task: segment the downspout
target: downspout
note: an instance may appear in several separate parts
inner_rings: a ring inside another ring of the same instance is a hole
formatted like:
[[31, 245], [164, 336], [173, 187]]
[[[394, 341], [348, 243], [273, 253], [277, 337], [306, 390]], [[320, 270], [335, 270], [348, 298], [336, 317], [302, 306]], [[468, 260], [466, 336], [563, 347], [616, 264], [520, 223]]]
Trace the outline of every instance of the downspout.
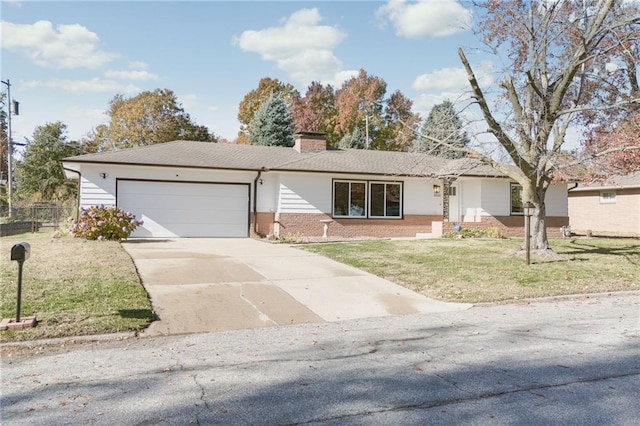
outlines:
[[77, 173], [78, 175], [78, 183], [76, 201], [76, 207], [75, 216], [77, 220], [78, 216], [80, 209], [81, 184], [81, 179], [82, 177], [81, 172], [67, 168], [61, 165], [62, 169], [70, 172]]
[[579, 185], [579, 183], [577, 182], [575, 182], [573, 187], [567, 189], [567, 191], [570, 191], [578, 187]]
[[261, 177], [262, 172], [266, 172], [270, 170], [266, 167], [262, 167], [258, 172], [254, 180], [253, 187], [253, 211], [254, 229], [254, 233], [259, 236], [264, 237], [258, 232], [257, 213], [257, 188], [258, 182]]

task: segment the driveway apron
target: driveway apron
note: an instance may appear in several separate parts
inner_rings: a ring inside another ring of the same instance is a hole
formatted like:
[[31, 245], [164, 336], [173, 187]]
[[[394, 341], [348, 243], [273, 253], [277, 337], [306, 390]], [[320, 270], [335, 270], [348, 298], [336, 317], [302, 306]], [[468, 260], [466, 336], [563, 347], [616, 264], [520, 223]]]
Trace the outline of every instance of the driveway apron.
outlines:
[[251, 239], [216, 239], [185, 238], [181, 239], [134, 239], [126, 241], [123, 246], [133, 259], [143, 284], [149, 294], [158, 319], [145, 330], [143, 335], [152, 336], [263, 327], [303, 323], [309, 323], [416, 313], [442, 312], [466, 309], [472, 305], [440, 302], [430, 299], [384, 279], [313, 253], [282, 244], [274, 244]]

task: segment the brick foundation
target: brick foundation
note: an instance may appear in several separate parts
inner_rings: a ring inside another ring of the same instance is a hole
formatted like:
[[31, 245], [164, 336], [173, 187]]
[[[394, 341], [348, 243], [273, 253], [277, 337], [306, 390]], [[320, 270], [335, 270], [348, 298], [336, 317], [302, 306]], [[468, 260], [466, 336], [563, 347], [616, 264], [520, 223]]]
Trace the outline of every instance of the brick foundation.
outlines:
[[[481, 222], [442, 222], [442, 216], [436, 215], [407, 215], [402, 219], [338, 219], [322, 213], [257, 213], [258, 233], [255, 232], [253, 216], [251, 222], [251, 237], [255, 238], [270, 235], [278, 237], [323, 237], [323, 220], [333, 220], [329, 225], [328, 236], [333, 237], [353, 238], [358, 237], [375, 237], [379, 238], [394, 237], [414, 237], [420, 233], [432, 233], [436, 236], [452, 231], [456, 223], [467, 229], [477, 229], [498, 228], [504, 236], [520, 238], [524, 233], [524, 216], [483, 217]], [[569, 224], [569, 217], [546, 217], [548, 237], [562, 237], [561, 228]]]
[[328, 236], [349, 238], [356, 237], [414, 237], [418, 233], [431, 233], [431, 223], [435, 220], [440, 220], [442, 216], [430, 215], [407, 215], [402, 219], [333, 219], [329, 214], [295, 214], [281, 213], [276, 216], [276, 235], [281, 237], [286, 236], [296, 236], [319, 237], [323, 236], [323, 224], [320, 220], [333, 220], [329, 225]]
[[253, 214], [251, 215], [250, 232], [250, 236], [253, 238], [259, 238], [264, 237], [270, 235], [274, 235], [275, 217], [275, 213], [267, 212], [269, 213], [261, 213], [257, 213], [257, 227], [255, 226], [255, 222]]
[[[481, 217], [482, 222], [442, 222], [442, 233], [450, 232], [454, 230], [454, 225], [457, 223], [463, 228], [470, 229], [482, 229], [495, 228], [499, 229], [504, 236], [520, 238], [524, 235], [524, 216], [500, 216], [496, 217]], [[547, 235], [552, 238], [562, 237], [562, 232], [561, 227], [569, 225], [569, 217], [550, 217], [546, 217]]]

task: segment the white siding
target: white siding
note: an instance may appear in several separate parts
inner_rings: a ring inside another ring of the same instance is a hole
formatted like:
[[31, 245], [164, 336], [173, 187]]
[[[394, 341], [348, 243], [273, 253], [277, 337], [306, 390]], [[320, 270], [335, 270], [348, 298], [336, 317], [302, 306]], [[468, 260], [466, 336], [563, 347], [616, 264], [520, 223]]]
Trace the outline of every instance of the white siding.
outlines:
[[481, 203], [479, 207], [482, 209], [480, 213], [484, 216], [510, 216], [510, 181], [507, 179], [481, 179]]
[[[510, 189], [511, 181], [507, 179], [482, 179], [481, 202], [482, 214], [494, 216], [507, 216], [511, 215], [510, 196]], [[545, 202], [547, 216], [555, 216], [564, 217], [568, 216], [567, 184], [559, 184], [557, 185], [552, 185], [547, 191]]]
[[[337, 175], [314, 173], [295, 173], [285, 172], [275, 173], [266, 174], [269, 181], [274, 181], [274, 175], [278, 175], [278, 201], [275, 210], [284, 213], [322, 213], [331, 214], [332, 202], [332, 184], [335, 179], [370, 181], [389, 181], [403, 182], [403, 213], [409, 215], [437, 215], [442, 213], [442, 197], [434, 197], [432, 188], [433, 184], [441, 184], [438, 180], [419, 178], [401, 178], [394, 176], [353, 175]], [[260, 211], [269, 211], [263, 209], [265, 201], [261, 201], [259, 193], [258, 206]]]
[[442, 215], [442, 197], [433, 195], [433, 185], [442, 185], [441, 181], [435, 179], [415, 178], [404, 178], [404, 214], [411, 215]]
[[552, 185], [547, 191], [545, 202], [546, 206], [546, 212], [547, 216], [555, 216], [564, 217], [568, 216], [568, 207], [567, 184], [563, 183], [562, 184]]
[[95, 205], [100, 205], [111, 206], [115, 205], [115, 195], [106, 184], [106, 182], [101, 186], [97, 184], [98, 180], [90, 181], [84, 175], [81, 179], [81, 200], [80, 207], [85, 208]]
[[303, 174], [281, 173], [280, 176], [278, 192], [279, 196], [278, 211], [284, 213], [331, 213], [332, 180], [330, 175], [326, 174]]

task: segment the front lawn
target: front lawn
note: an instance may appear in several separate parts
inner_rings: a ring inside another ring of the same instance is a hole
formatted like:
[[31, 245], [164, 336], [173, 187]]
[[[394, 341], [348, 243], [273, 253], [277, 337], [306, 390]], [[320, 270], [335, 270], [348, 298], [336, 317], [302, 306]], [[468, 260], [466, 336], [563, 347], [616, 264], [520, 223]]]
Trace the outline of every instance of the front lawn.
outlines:
[[492, 302], [537, 297], [640, 289], [640, 240], [623, 239], [570, 238], [551, 240], [551, 247], [560, 255], [558, 259], [532, 257], [532, 265], [526, 266], [523, 257], [513, 255], [523, 242], [516, 240], [435, 239], [419, 240], [393, 240], [305, 245], [304, 249], [318, 253], [369, 272], [436, 299], [460, 302]]
[[11, 247], [16, 243], [24, 241], [31, 245], [31, 257], [24, 263], [23, 274], [21, 317], [36, 315], [38, 322], [36, 327], [24, 330], [0, 332], [0, 342], [32, 339], [109, 333], [143, 329], [153, 318], [153, 311], [146, 292], [140, 282], [133, 262], [118, 242], [106, 241], [88, 241], [71, 237], [52, 238], [52, 230], [48, 229], [37, 233], [30, 233], [2, 238], [2, 247], [0, 255], [0, 315], [4, 318], [15, 318], [18, 263], [10, 260]]

